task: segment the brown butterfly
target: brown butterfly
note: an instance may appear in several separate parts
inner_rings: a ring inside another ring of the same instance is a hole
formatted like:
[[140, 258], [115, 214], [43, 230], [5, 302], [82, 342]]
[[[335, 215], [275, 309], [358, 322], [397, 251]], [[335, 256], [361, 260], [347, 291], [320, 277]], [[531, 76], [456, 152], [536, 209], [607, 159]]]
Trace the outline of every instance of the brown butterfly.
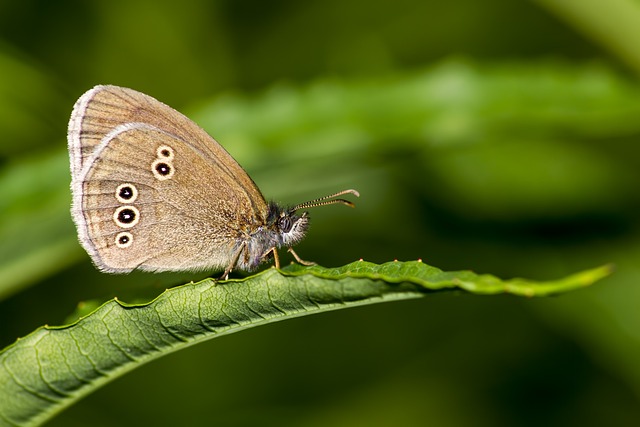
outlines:
[[72, 211], [80, 242], [100, 270], [111, 273], [126, 273], [136, 269], [159, 272], [168, 271], [224, 269], [224, 279], [235, 269], [251, 271], [272, 256], [277, 268], [280, 264], [277, 249], [285, 246], [301, 264], [310, 264], [299, 257], [291, 248], [304, 238], [309, 222], [308, 213], [299, 211], [307, 208], [337, 203], [353, 206], [351, 202], [336, 197], [349, 193], [359, 197], [358, 192], [350, 189], [291, 207], [284, 207], [273, 202], [267, 202], [253, 180], [222, 146], [186, 116], [151, 97], [131, 89], [114, 86], [96, 86], [81, 96], [75, 105], [69, 122], [68, 139], [73, 198]]

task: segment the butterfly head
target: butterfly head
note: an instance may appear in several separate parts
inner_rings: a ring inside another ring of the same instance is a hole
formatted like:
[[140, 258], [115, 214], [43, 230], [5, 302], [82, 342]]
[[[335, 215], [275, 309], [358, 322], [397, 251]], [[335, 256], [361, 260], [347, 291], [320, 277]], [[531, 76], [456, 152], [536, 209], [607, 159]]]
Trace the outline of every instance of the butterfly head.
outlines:
[[360, 195], [356, 190], [346, 190], [335, 194], [299, 204], [289, 208], [282, 208], [273, 202], [270, 206], [270, 213], [272, 228], [276, 233], [278, 241], [278, 246], [286, 246], [290, 247], [300, 242], [304, 237], [309, 226], [309, 217], [308, 212], [304, 211], [300, 214], [297, 212], [304, 209], [332, 204], [344, 204], [353, 208], [353, 203], [343, 199], [337, 199], [336, 197], [346, 194]]
[[295, 245], [303, 239], [309, 226], [309, 219], [308, 212], [305, 211], [298, 215], [294, 209], [281, 209], [277, 214], [277, 218], [275, 221], [275, 228], [278, 238], [280, 246], [286, 246], [290, 247]]

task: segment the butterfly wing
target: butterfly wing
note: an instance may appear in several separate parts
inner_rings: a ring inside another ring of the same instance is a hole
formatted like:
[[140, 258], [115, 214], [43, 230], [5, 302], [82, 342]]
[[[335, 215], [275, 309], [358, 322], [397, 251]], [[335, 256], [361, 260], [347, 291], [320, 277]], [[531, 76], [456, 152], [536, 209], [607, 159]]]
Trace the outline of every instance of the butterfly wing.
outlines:
[[98, 85], [81, 96], [74, 106], [68, 128], [68, 137], [72, 178], [76, 177], [80, 172], [89, 158], [107, 135], [120, 125], [131, 123], [143, 123], [160, 129], [183, 140], [197, 143], [200, 150], [229, 174], [237, 178], [244, 191], [252, 199], [265, 200], [255, 184], [242, 168], [228, 152], [201, 128], [191, 120], [177, 111], [152, 97], [131, 89], [109, 85]]
[[266, 221], [267, 206], [261, 193], [247, 174], [217, 142], [186, 117], [152, 98], [129, 89], [110, 86], [99, 86], [84, 94], [76, 104], [69, 126], [69, 145], [71, 161], [73, 201], [72, 213], [77, 226], [81, 242], [99, 268], [109, 272], [127, 272], [137, 268], [154, 271], [173, 270], [193, 270], [228, 266], [231, 262], [238, 239]]

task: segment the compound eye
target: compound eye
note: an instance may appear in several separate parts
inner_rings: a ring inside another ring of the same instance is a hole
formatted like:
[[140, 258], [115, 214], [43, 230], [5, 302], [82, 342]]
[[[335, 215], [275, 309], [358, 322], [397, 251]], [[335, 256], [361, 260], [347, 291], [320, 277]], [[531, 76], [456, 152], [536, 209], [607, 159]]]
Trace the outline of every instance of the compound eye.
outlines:
[[281, 231], [285, 233], [289, 232], [292, 226], [292, 223], [290, 217], [286, 216], [284, 216], [278, 219], [278, 226]]

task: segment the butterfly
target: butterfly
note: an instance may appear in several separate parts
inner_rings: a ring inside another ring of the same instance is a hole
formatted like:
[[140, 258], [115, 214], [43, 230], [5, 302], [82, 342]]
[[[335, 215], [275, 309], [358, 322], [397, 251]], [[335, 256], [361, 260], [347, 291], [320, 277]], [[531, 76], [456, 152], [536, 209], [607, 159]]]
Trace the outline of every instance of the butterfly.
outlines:
[[348, 193], [360, 197], [356, 190], [350, 189], [290, 207], [267, 201], [249, 175], [223, 147], [190, 119], [154, 98], [134, 90], [117, 86], [99, 85], [80, 96], [73, 109], [68, 128], [68, 144], [70, 159], [72, 202], [71, 210], [80, 242], [99, 270], [110, 273], [127, 273], [137, 269], [154, 272], [175, 271], [223, 270], [222, 278], [227, 278], [232, 270], [254, 271], [262, 262], [273, 258], [276, 268], [280, 267], [278, 248], [286, 248], [301, 264], [313, 264], [301, 259], [292, 248], [304, 238], [309, 225], [309, 214], [303, 209], [336, 203], [353, 207], [353, 203], [339, 197]]

